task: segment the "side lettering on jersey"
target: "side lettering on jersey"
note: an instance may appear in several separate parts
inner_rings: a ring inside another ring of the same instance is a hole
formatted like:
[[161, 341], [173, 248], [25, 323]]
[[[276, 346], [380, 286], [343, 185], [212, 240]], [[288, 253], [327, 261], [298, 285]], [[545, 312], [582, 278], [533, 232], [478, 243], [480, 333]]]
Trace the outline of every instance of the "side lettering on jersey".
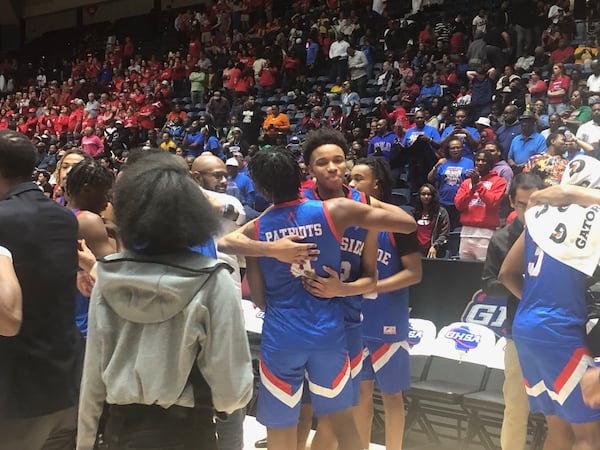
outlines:
[[364, 245], [363, 241], [347, 237], [348, 236], [343, 236], [340, 248], [342, 252], [346, 252], [355, 254], [361, 256], [363, 251]]
[[529, 262], [527, 266], [528, 275], [532, 277], [538, 277], [541, 271], [543, 261], [544, 253], [540, 247], [536, 247], [534, 254], [536, 258], [535, 262]]
[[265, 239], [270, 242], [278, 240], [291, 235], [297, 235], [303, 238], [317, 237], [323, 235], [322, 224], [318, 223], [313, 224], [309, 224], [300, 226], [283, 228], [271, 231], [265, 232]]
[[377, 261], [381, 263], [386, 266], [389, 265], [391, 254], [388, 252], [381, 250], [383, 249], [378, 249], [377, 254]]

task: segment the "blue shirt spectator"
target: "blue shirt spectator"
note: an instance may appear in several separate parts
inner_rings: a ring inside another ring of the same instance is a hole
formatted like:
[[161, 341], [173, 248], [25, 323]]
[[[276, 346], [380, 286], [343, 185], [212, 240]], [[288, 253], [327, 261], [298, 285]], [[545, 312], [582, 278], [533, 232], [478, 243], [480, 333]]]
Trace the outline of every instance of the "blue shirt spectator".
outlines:
[[454, 206], [454, 199], [460, 186], [467, 176], [467, 171], [475, 169], [473, 160], [465, 157], [461, 157], [458, 161], [450, 159], [447, 160], [437, 167], [434, 174], [434, 181], [438, 188], [440, 203], [445, 206]]
[[542, 135], [538, 133], [534, 133], [526, 137], [524, 134], [519, 135], [512, 141], [508, 155], [509, 160], [513, 160], [515, 164], [520, 165], [525, 163], [532, 156], [546, 152], [546, 142]]
[[428, 125], [423, 125], [422, 127], [416, 126], [407, 130], [401, 145], [407, 147], [412, 145], [421, 134], [430, 138], [437, 143], [441, 140], [439, 133], [436, 128]]
[[508, 161], [511, 166], [524, 164], [532, 156], [546, 152], [546, 139], [539, 133], [535, 132], [536, 120], [535, 116], [530, 111], [526, 111], [521, 117], [520, 121], [521, 123], [522, 133], [513, 139], [508, 154]]
[[427, 74], [423, 76], [423, 84], [421, 88], [420, 93], [416, 100], [417, 104], [423, 104], [430, 105], [433, 97], [442, 97], [442, 90], [441, 86], [437, 83], [433, 83], [431, 75]]
[[380, 119], [377, 123], [377, 134], [370, 140], [368, 145], [367, 156], [382, 156], [388, 161], [390, 161], [393, 154], [399, 150], [400, 140], [396, 134], [387, 130], [387, 119]]
[[503, 157], [506, 158], [513, 139], [522, 132], [521, 124], [518, 120], [518, 108], [514, 105], [507, 105], [504, 110], [503, 114], [504, 120], [504, 124], [497, 129], [496, 134], [496, 141], [501, 145], [503, 153]]
[[239, 164], [236, 158], [229, 158], [226, 162], [227, 171], [229, 175], [228, 180], [228, 184], [226, 189], [226, 193], [235, 197], [241, 202], [243, 206], [253, 207], [255, 200], [255, 189], [252, 180], [246, 175], [239, 172]]
[[219, 158], [224, 159], [225, 156], [223, 152], [220, 144], [218, 138], [215, 136], [211, 135], [206, 138], [204, 145], [204, 151], [209, 151]]
[[197, 129], [197, 125], [192, 124], [192, 128], [187, 133], [184, 139], [184, 145], [186, 148], [186, 156], [191, 156], [196, 157], [200, 155], [204, 149], [204, 136], [202, 132]]
[[[474, 156], [473, 155], [477, 148], [472, 146], [467, 138], [465, 133], [461, 133], [460, 127], [454, 135], [460, 139], [463, 144], [462, 156], [467, 158], [473, 160]], [[462, 127], [462, 130], [466, 130], [478, 143], [480, 139], [478, 132], [475, 128], [471, 127]], [[442, 134], [441, 139], [443, 140], [451, 134], [457, 126], [447, 126]]]
[[310, 43], [307, 48], [306, 53], [306, 65], [309, 67], [314, 65], [315, 64], [319, 49], [319, 45], [318, 43], [311, 40]]

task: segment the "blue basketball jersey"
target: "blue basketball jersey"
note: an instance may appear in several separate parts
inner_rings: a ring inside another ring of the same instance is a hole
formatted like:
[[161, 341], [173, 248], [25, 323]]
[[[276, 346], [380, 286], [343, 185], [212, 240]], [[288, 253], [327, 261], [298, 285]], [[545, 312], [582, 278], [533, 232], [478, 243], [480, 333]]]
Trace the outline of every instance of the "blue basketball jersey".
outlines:
[[[363, 320], [363, 337], [368, 340], [383, 342], [396, 342], [406, 340], [408, 333], [408, 309], [409, 303], [408, 288], [403, 288], [391, 292], [379, 293], [376, 299], [365, 299], [362, 304]], [[392, 233], [382, 232], [378, 235], [378, 249], [377, 266], [379, 279], [389, 278], [403, 269], [403, 265], [396, 249], [396, 242]]]
[[[355, 281], [361, 276], [361, 259], [365, 241], [367, 230], [353, 226], [346, 229], [342, 239], [341, 250], [340, 280], [344, 282], [350, 282]], [[346, 327], [359, 327], [361, 324], [361, 311], [362, 295], [344, 297], [344, 319], [346, 323]], [[366, 194], [350, 187], [344, 186], [344, 191], [346, 194], [346, 198], [366, 204], [369, 204], [369, 199]], [[315, 187], [303, 191], [304, 196], [310, 199], [321, 200]]]
[[513, 336], [517, 339], [536, 342], [577, 343], [581, 342], [584, 336], [584, 326], [587, 316], [585, 297], [585, 291], [587, 278], [585, 274], [562, 263], [542, 251], [533, 240], [527, 231], [525, 237], [525, 276], [522, 299], [519, 303], [513, 327]]
[[[88, 321], [88, 317], [89, 303], [90, 297], [85, 296], [78, 290], [76, 290], [75, 305], [75, 313], [76, 325], [79, 330], [84, 338], [87, 338]], [[83, 211], [76, 209], [72, 209], [73, 214], [77, 217], [79, 217]]]
[[300, 276], [305, 271], [313, 271], [322, 276], [327, 276], [321, 266], [340, 267], [340, 242], [341, 238], [333, 227], [326, 207], [321, 201], [299, 200], [275, 205], [271, 210], [255, 221], [256, 239], [262, 241], [275, 241], [291, 234], [297, 234], [304, 237], [303, 241], [317, 244], [320, 251], [317, 262], [307, 261], [304, 265], [282, 263], [274, 258], [266, 257], [258, 258], [265, 282], [265, 291], [266, 309], [262, 334], [262, 345], [273, 348], [295, 350], [312, 348], [316, 350], [343, 348], [344, 342], [343, 304], [337, 299], [325, 299], [314, 297], [303, 288]]

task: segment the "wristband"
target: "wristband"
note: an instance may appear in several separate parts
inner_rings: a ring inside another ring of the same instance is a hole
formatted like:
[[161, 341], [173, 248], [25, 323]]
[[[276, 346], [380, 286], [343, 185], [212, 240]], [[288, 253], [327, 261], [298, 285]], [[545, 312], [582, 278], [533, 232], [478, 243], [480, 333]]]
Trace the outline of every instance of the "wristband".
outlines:
[[12, 261], [13, 259], [12, 254], [6, 247], [0, 246], [0, 256], [6, 256]]

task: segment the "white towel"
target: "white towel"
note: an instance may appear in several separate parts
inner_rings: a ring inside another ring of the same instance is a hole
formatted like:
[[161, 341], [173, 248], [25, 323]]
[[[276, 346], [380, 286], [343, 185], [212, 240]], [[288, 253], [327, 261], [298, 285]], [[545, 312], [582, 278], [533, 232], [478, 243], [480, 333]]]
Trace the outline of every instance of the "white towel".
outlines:
[[[536, 244], [547, 254], [573, 268], [591, 276], [600, 262], [600, 205], [595, 205], [588, 207], [573, 205], [566, 207], [555, 207], [547, 205], [539, 205], [528, 210], [525, 216], [529, 233]], [[596, 188], [600, 188], [600, 161], [588, 156], [582, 155], [573, 159], [565, 171], [561, 183]]]

